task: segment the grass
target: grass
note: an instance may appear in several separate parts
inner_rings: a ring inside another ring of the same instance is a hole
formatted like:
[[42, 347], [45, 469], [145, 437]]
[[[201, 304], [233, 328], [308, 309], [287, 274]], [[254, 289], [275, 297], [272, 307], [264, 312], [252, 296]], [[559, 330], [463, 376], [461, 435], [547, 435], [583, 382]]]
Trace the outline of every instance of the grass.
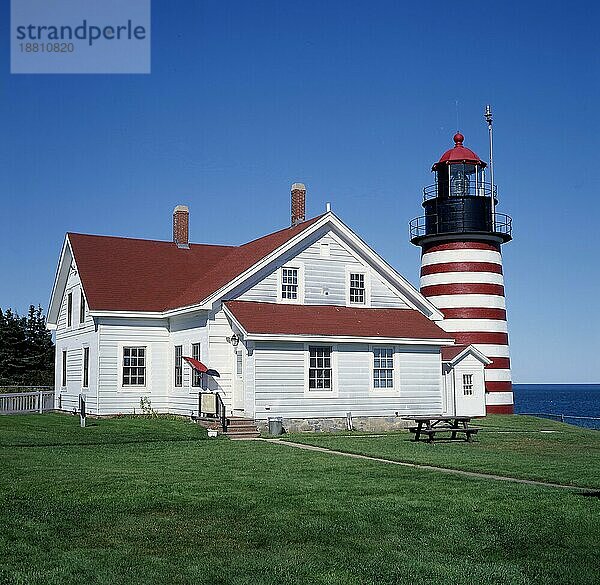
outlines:
[[[508, 584], [597, 582], [598, 516], [600, 500], [564, 490], [466, 478], [293, 449], [276, 443], [199, 440], [205, 434], [185, 421], [121, 419], [101, 420], [80, 434], [76, 417], [34, 414], [28, 417], [0, 417], [0, 584], [188, 584], [267, 584], [296, 583], [337, 584], [455, 583]], [[19, 444], [19, 428], [30, 444]]]
[[60, 414], [48, 414], [44, 415], [20, 415], [0, 417], [0, 447], [21, 446], [83, 445], [94, 444], [135, 443], [161, 441], [200, 440], [208, 438], [206, 430], [200, 426], [176, 417], [147, 418], [142, 416], [97, 419], [86, 417], [86, 428], [81, 428], [79, 416]]
[[331, 434], [327, 435], [309, 434], [286, 436], [290, 440], [336, 450], [372, 456], [398, 461], [445, 467], [596, 489], [600, 489], [600, 432], [553, 421], [522, 416], [494, 415], [475, 423], [482, 428], [475, 442], [468, 444], [462, 441], [457, 442], [415, 443], [413, 435], [406, 432], [376, 436]]

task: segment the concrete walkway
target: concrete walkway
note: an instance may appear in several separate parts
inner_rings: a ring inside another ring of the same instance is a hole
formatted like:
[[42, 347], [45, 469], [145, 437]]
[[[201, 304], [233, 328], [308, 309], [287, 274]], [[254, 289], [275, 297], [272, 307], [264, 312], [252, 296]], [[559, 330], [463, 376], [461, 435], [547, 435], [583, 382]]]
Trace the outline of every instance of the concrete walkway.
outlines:
[[449, 474], [481, 479], [489, 479], [538, 486], [565, 489], [588, 494], [597, 493], [598, 491], [593, 489], [554, 483], [516, 478], [512, 477], [440, 467], [429, 465], [395, 461], [387, 459], [345, 452], [325, 448], [306, 444], [296, 443], [279, 439], [273, 439], [259, 438], [254, 440], [287, 446], [305, 450], [358, 459], [412, 468], [439, 472]]

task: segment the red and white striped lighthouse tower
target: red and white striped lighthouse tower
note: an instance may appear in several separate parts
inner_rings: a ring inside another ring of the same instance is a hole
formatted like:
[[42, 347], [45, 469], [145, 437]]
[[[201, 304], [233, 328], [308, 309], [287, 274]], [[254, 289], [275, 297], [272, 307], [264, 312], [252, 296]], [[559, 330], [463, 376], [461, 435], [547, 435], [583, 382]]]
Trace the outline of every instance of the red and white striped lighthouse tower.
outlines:
[[464, 137], [459, 132], [454, 135], [454, 147], [447, 151], [433, 167], [436, 177], [435, 184], [424, 189], [424, 215], [410, 222], [411, 241], [422, 248], [420, 291], [446, 316], [439, 326], [454, 335], [457, 344], [472, 344], [493, 361], [485, 369], [486, 407], [487, 413], [513, 413], [513, 403], [501, 249], [501, 245], [511, 240], [511, 217], [496, 212], [497, 195], [495, 186], [485, 180], [486, 164], [471, 150], [463, 146]]

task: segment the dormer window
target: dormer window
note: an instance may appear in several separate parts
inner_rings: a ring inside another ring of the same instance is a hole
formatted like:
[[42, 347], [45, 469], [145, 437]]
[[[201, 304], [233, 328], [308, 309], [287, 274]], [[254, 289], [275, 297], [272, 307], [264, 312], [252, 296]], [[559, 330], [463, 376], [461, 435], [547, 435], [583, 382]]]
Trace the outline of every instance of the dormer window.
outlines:
[[297, 300], [299, 295], [298, 293], [299, 289], [299, 268], [282, 268], [281, 289], [281, 297], [285, 300]]

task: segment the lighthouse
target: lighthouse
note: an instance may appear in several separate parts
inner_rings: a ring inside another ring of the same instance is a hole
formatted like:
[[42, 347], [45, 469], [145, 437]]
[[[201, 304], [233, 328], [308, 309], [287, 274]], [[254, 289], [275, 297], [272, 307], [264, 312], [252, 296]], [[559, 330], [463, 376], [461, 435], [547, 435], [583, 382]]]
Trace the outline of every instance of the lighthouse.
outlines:
[[[445, 318], [439, 325], [454, 336], [457, 344], [473, 345], [493, 362], [485, 368], [486, 413], [513, 413], [513, 401], [501, 247], [512, 239], [512, 221], [509, 216], [496, 211], [498, 200], [496, 187], [493, 183], [493, 174], [486, 180], [486, 165], [477, 154], [464, 145], [465, 137], [459, 131], [453, 136], [454, 146], [445, 152], [432, 168], [435, 178], [434, 184], [424, 188], [423, 204], [424, 215], [410, 221], [410, 242], [421, 247], [421, 271], [420, 286], [422, 294], [441, 310]], [[491, 146], [491, 111], [489, 117]]]

